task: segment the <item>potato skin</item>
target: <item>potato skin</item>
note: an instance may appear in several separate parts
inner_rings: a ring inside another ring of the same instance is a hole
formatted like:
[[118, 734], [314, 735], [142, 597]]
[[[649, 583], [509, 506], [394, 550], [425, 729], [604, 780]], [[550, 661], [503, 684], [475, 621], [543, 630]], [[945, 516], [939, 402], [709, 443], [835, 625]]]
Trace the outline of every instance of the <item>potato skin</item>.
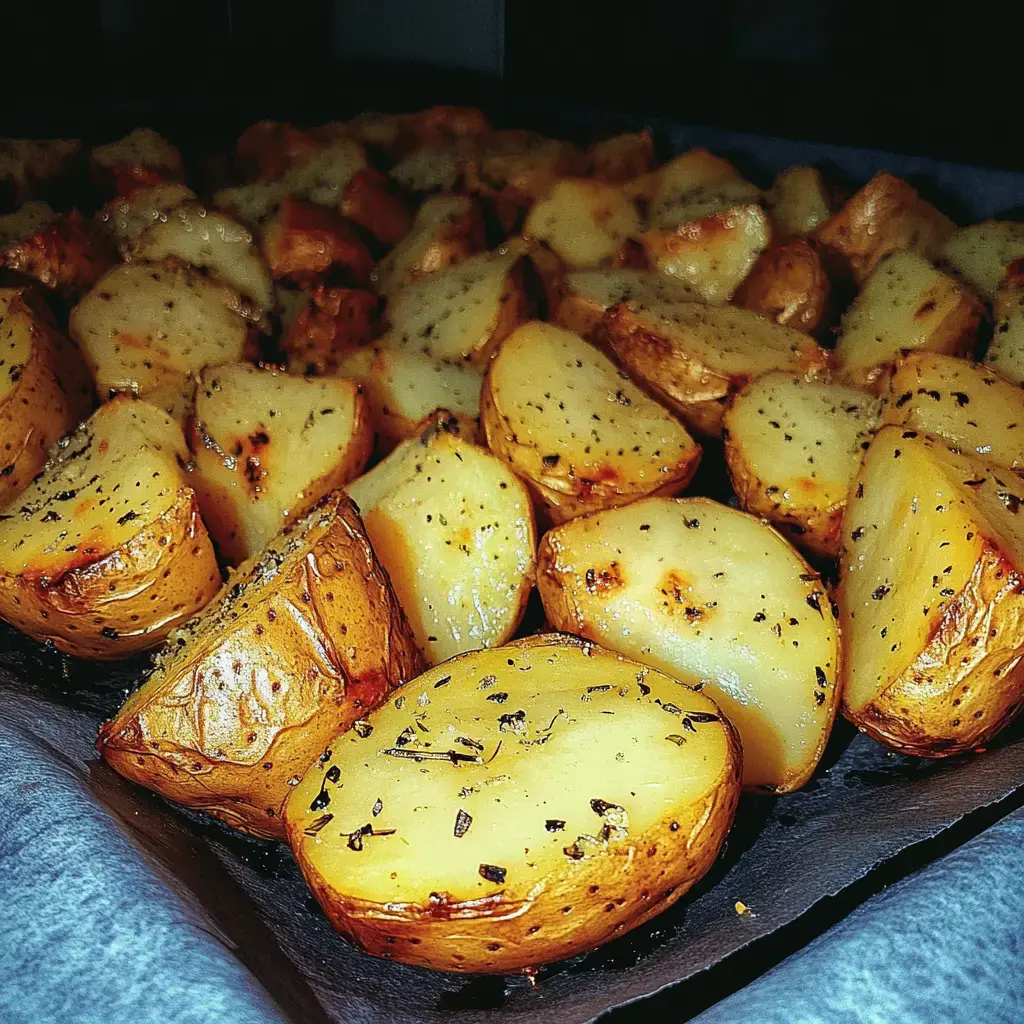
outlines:
[[310, 290], [309, 299], [279, 341], [290, 373], [320, 375], [336, 372], [341, 358], [348, 352], [372, 341], [378, 334], [380, 299], [376, 294], [365, 289], [340, 288], [321, 284]]
[[732, 300], [735, 305], [754, 311], [782, 325], [813, 335], [825, 319], [828, 308], [830, 285], [819, 255], [812, 243], [802, 237], [770, 246], [761, 255], [750, 273], [740, 285]]
[[[303, 558], [294, 561], [287, 573], [266, 586], [231, 624], [197, 640], [187, 660], [155, 692], [137, 691], [120, 712], [101, 728], [97, 742], [100, 753], [121, 774], [176, 801], [204, 811], [234, 827], [258, 836], [284, 838], [281, 810], [293, 778], [299, 778], [334, 736], [350, 727], [422, 668], [421, 658], [386, 574], [375, 558], [355, 508], [343, 494], [335, 492], [319, 502], [318, 509], [332, 519]], [[230, 577], [219, 595], [222, 601], [253, 564], [251, 559]]]
[[372, 234], [377, 240], [386, 245], [394, 245], [407, 234], [411, 226], [412, 216], [404, 201], [390, 191], [388, 179], [384, 175], [372, 168], [364, 168], [353, 175], [345, 188], [339, 207], [340, 213]]

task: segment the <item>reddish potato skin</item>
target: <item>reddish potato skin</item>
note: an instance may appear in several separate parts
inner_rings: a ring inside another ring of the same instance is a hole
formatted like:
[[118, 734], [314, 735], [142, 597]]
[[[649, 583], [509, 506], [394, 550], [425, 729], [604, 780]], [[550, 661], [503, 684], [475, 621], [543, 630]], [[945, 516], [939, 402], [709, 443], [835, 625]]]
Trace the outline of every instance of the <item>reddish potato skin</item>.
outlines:
[[365, 168], [354, 174], [345, 189], [339, 207], [340, 213], [367, 231], [384, 245], [394, 245], [408, 233], [412, 223], [412, 214], [402, 199], [391, 192], [388, 180], [383, 174], [373, 168]]
[[310, 292], [310, 301], [294, 321], [281, 343], [290, 371], [307, 374], [322, 375], [337, 371], [339, 358], [352, 348], [372, 341], [378, 334], [380, 300], [376, 294], [367, 290], [342, 288], [319, 285]]

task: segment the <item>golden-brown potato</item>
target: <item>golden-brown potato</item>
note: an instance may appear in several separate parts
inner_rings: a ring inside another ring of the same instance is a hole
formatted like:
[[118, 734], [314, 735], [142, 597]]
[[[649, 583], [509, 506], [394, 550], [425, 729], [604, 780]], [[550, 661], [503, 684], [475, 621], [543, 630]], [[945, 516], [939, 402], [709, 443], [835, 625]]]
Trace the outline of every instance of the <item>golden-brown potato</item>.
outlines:
[[942, 441], [889, 425], [875, 436], [851, 494], [843, 526], [839, 598], [842, 615], [843, 712], [863, 730], [901, 751], [927, 757], [947, 756], [982, 747], [1024, 704], [1024, 678], [1018, 669], [1024, 652], [1024, 596], [1020, 595], [1024, 553], [1024, 535], [1018, 510], [1024, 503], [1024, 486], [1015, 474], [977, 457], [951, 452]]
[[0, 289], [0, 506], [7, 506], [45, 466], [49, 447], [63, 435], [73, 430], [88, 413], [92, 405], [92, 385], [86, 368], [76, 348], [60, 335], [23, 288]]
[[96, 147], [91, 151], [90, 162], [93, 179], [99, 188], [108, 190], [114, 195], [129, 195], [135, 188], [149, 186], [165, 181], [175, 181], [183, 179], [183, 163], [178, 149], [152, 129], [137, 128], [124, 138], [108, 144]]
[[334, 372], [351, 351], [373, 340], [378, 334], [380, 298], [366, 289], [339, 288], [318, 285], [307, 294], [302, 292], [303, 300], [289, 325], [285, 326], [280, 345], [291, 373], [320, 375]]
[[649, 225], [652, 229], [663, 231], [674, 229], [682, 225], [703, 220], [713, 214], [721, 213], [733, 207], [759, 202], [762, 195], [758, 188], [744, 179], [729, 162], [701, 148], [697, 148], [681, 154], [662, 167], [657, 173], [658, 178], [656, 191], [651, 199], [648, 215]]
[[166, 219], [170, 212], [184, 203], [197, 200], [195, 193], [181, 182], [164, 182], [154, 185], [137, 189], [127, 196], [119, 196], [109, 201], [98, 215], [98, 222], [113, 238], [120, 249], [128, 248], [149, 228]]
[[538, 584], [548, 620], [556, 627], [585, 636], [620, 654], [635, 658], [710, 695], [740, 733], [743, 749], [743, 785], [776, 792], [797, 790], [810, 778], [824, 750], [839, 701], [837, 685], [839, 638], [829, 599], [820, 579], [778, 533], [761, 520], [704, 498], [670, 500], [661, 497], [584, 517], [548, 532], [539, 549]]
[[887, 172], [879, 172], [846, 202], [843, 207], [818, 229], [817, 237], [827, 248], [843, 272], [849, 273], [858, 284], [865, 281], [885, 256], [898, 251], [910, 251], [930, 260], [937, 257], [945, 241], [955, 227], [947, 217], [920, 197], [907, 182]]
[[376, 289], [386, 296], [402, 286], [459, 263], [484, 248], [484, 224], [479, 207], [472, 197], [441, 195], [427, 198], [418, 210], [409, 233], [379, 263], [374, 274]]
[[61, 217], [46, 201], [36, 200], [27, 202], [11, 213], [0, 215], [0, 248], [5, 249], [25, 239], [39, 234], [56, 225]]
[[838, 371], [847, 382], [866, 387], [876, 386], [902, 350], [920, 349], [951, 354], [968, 354], [973, 347], [984, 311], [979, 301], [967, 288], [938, 270], [923, 257], [913, 251], [897, 251], [880, 262], [843, 318], [835, 350]]
[[793, 166], [779, 173], [767, 195], [767, 201], [772, 221], [773, 237], [780, 242], [794, 237], [810, 235], [819, 227], [828, 220], [831, 212], [828, 190], [820, 172], [812, 166]]
[[379, 709], [365, 728], [337, 738], [288, 799], [285, 815], [289, 840], [304, 876], [335, 927], [367, 953], [435, 969], [506, 974], [578, 954], [630, 930], [668, 908], [711, 867], [732, 820], [737, 800], [740, 753], [733, 731], [710, 700], [670, 678], [570, 637], [547, 634], [463, 656], [432, 669], [407, 687], [407, 695]]
[[750, 273], [740, 284], [732, 300], [735, 305], [754, 311], [779, 324], [812, 334], [818, 330], [827, 314], [831, 285], [817, 249], [806, 238], [793, 238], [788, 241], [771, 245], [761, 254]]
[[189, 456], [180, 427], [157, 408], [124, 396], [102, 406], [64, 442], [56, 444], [44, 472], [0, 513], [0, 616], [37, 640], [52, 641], [63, 652], [86, 658], [115, 659], [156, 646], [174, 629], [206, 604], [220, 587], [220, 573], [185, 470]]
[[311, 133], [303, 131], [288, 123], [269, 120], [264, 120], [251, 125], [242, 132], [236, 143], [236, 154], [243, 170], [262, 179], [279, 179], [292, 167], [315, 154], [324, 147]]
[[490, 125], [484, 113], [479, 108], [438, 105], [401, 118], [401, 128], [407, 139], [406, 144], [416, 147], [437, 145], [452, 141], [480, 136], [490, 131]]
[[636, 379], [643, 382], [679, 413], [693, 429], [713, 436], [721, 433], [723, 411], [730, 396], [756, 376], [774, 370], [785, 370], [813, 377], [828, 368], [828, 353], [802, 332], [773, 323], [749, 311], [694, 303], [661, 304], [631, 301], [612, 308], [605, 314], [596, 337]]
[[521, 619], [534, 582], [536, 539], [532, 503], [525, 485], [489, 451], [460, 437], [458, 421], [444, 411], [437, 413], [419, 437], [401, 443], [386, 459], [346, 488], [360, 510], [372, 547], [386, 570], [428, 664], [435, 664], [467, 651], [500, 645], [511, 638]]
[[276, 370], [238, 363], [205, 368], [200, 375], [190, 436], [195, 466], [193, 481], [202, 514], [222, 558], [232, 566], [258, 553], [286, 524], [295, 520], [326, 493], [343, 486], [361, 473], [373, 448], [373, 433], [366, 402], [354, 381], [336, 377], [295, 377]]
[[598, 350], [568, 330], [536, 321], [522, 325], [499, 347], [486, 374], [481, 401], [481, 417], [490, 449], [526, 480], [555, 523], [592, 511], [621, 505], [652, 494], [676, 494], [684, 488], [695, 472], [702, 452], [678, 420], [648, 396]]
[[842, 518], [849, 489], [881, 416], [881, 399], [855, 389], [775, 371], [756, 378], [738, 394], [725, 414], [723, 434], [726, 462], [741, 507], [768, 520], [799, 547], [830, 559], [838, 556]]
[[593, 143], [586, 151], [592, 174], [600, 180], [611, 183], [622, 183], [637, 179], [651, 171], [654, 165], [654, 145], [650, 130], [645, 128], [641, 132], [621, 134]]
[[324, 206], [338, 208], [350, 184], [357, 174], [367, 169], [369, 165], [365, 151], [359, 143], [349, 138], [339, 138], [326, 145], [315, 149], [291, 165], [280, 180], [286, 194]]
[[41, 198], [71, 172], [80, 149], [80, 139], [39, 139], [5, 138], [0, 140], [0, 193], [10, 200], [11, 205], [19, 206], [29, 201]]
[[386, 312], [389, 329], [385, 345], [419, 350], [434, 359], [452, 362], [470, 361], [485, 367], [495, 347], [527, 316], [528, 300], [521, 282], [520, 251], [508, 244], [495, 251], [481, 253], [462, 262], [398, 289], [390, 298]]
[[341, 214], [360, 226], [385, 245], [395, 245], [410, 231], [412, 217], [409, 209], [401, 198], [392, 192], [388, 179], [373, 168], [367, 167], [355, 173], [344, 190], [338, 208]]
[[[985, 364], [1015, 384], [1024, 383], [1024, 279], [1008, 275], [999, 287], [993, 305], [993, 316], [995, 323], [993, 335], [984, 359]], [[1018, 261], [1006, 269], [1017, 268], [1023, 261]]]
[[957, 229], [945, 239], [938, 258], [981, 296], [990, 301], [994, 299], [998, 288], [1003, 280], [1007, 265], [1024, 257], [1024, 223], [991, 220]]
[[362, 720], [397, 687], [421, 670], [419, 654], [386, 575], [375, 558], [352, 503], [339, 491], [323, 498], [309, 514], [279, 535], [262, 554], [236, 569], [208, 608], [177, 631], [138, 690], [101, 730], [97, 744], [104, 758], [121, 774], [178, 802], [209, 813], [232, 826], [260, 836], [283, 837], [282, 806], [290, 789], [335, 736]]

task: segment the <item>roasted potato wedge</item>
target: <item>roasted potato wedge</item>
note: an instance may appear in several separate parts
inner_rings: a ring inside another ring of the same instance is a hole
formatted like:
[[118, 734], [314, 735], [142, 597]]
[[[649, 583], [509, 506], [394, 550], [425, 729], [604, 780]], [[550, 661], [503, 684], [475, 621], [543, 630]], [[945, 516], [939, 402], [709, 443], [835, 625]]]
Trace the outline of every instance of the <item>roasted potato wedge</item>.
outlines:
[[533, 507], [525, 485], [492, 453], [459, 436], [458, 422], [446, 412], [440, 412], [418, 438], [402, 442], [389, 456], [347, 488], [359, 508], [376, 555], [386, 569], [427, 663], [433, 665], [466, 651], [497, 646], [509, 640], [521, 620], [534, 581], [536, 542]]
[[627, 932], [670, 906], [711, 867], [732, 820], [738, 796], [740, 753], [733, 731], [710, 700], [670, 678], [570, 637], [534, 636], [497, 649], [469, 653], [425, 673], [407, 688], [407, 695], [379, 709], [367, 728], [337, 738], [290, 796], [285, 813], [289, 841], [304, 876], [335, 927], [364, 952], [439, 970], [504, 974], [572, 956]]
[[920, 197], [907, 182], [887, 172], [879, 172], [818, 229], [816, 237], [829, 250], [838, 266], [860, 285], [869, 277], [884, 257], [898, 251], [911, 251], [929, 260], [937, 258], [946, 240], [956, 227], [946, 216]]
[[813, 377], [828, 368], [828, 353], [803, 333], [777, 324], [746, 310], [693, 303], [662, 304], [631, 301], [614, 307], [606, 313], [595, 337], [612, 352], [621, 365], [676, 410], [694, 430], [713, 435], [720, 435], [725, 405], [731, 395], [756, 376], [776, 369]]
[[153, 647], [206, 604], [221, 586], [220, 572], [185, 469], [189, 456], [180, 427], [161, 410], [124, 396], [102, 406], [70, 436], [53, 448], [45, 470], [0, 513], [0, 616], [34, 638], [52, 642], [61, 652], [85, 658], [116, 659]]
[[1024, 535], [1018, 510], [1024, 503], [1024, 485], [1015, 474], [974, 456], [952, 453], [943, 441], [890, 425], [879, 432], [869, 449], [849, 501], [843, 526], [839, 597], [843, 643], [843, 711], [863, 730], [900, 751], [926, 757], [947, 756], [982, 747], [1024, 704], [1024, 676], [1019, 669], [1024, 651], [1024, 596], [1020, 593], [1024, 559]]
[[839, 636], [827, 593], [819, 579], [783, 538], [763, 521], [704, 498], [648, 500], [575, 520], [546, 533], [539, 551], [538, 584], [548, 620], [556, 628], [580, 634], [704, 691], [719, 705], [737, 729], [743, 745], [743, 785], [778, 793], [798, 789], [810, 778], [824, 750], [839, 701], [837, 685]]
[[796, 237], [811, 235], [829, 219], [831, 211], [828, 190], [819, 169], [809, 166], [793, 166], [779, 173], [767, 195], [767, 202], [772, 222], [774, 240], [783, 241]]
[[663, 166], [658, 172], [657, 188], [651, 200], [648, 212], [649, 228], [661, 231], [671, 230], [683, 225], [701, 221], [712, 215], [721, 213], [733, 207], [758, 202], [762, 197], [761, 191], [751, 183], [745, 180], [729, 162], [699, 147], [682, 154]]
[[1024, 257], [1024, 223], [990, 220], [982, 223], [956, 229], [945, 240], [938, 255], [941, 262], [985, 299], [992, 301], [1004, 277], [1007, 265]]
[[139, 688], [100, 732], [97, 745], [104, 758], [122, 775], [187, 806], [203, 810], [232, 826], [259, 836], [283, 838], [282, 804], [297, 780], [337, 734], [363, 719], [397, 687], [420, 671], [420, 657], [385, 573], [376, 560], [353, 506], [341, 492], [334, 492], [271, 542], [265, 552], [236, 569], [208, 608], [177, 631]]
[[835, 350], [838, 371], [845, 381], [866, 387], [876, 386], [903, 350], [920, 349], [951, 354], [968, 354], [973, 348], [984, 311], [979, 301], [967, 288], [937, 269], [918, 253], [899, 250], [880, 262], [843, 318]]
[[80, 150], [80, 139], [39, 139], [5, 138], [0, 140], [0, 194], [15, 207], [33, 200], [44, 198], [72, 172]]
[[342, 195], [338, 208], [341, 214], [362, 227], [384, 245], [395, 245], [410, 231], [412, 215], [404, 200], [393, 192], [389, 181], [384, 175], [372, 168], [368, 167], [356, 173], [349, 182]]
[[[1024, 384], [1024, 280], [1015, 277], [1005, 280], [998, 290], [993, 305], [994, 331], [984, 359], [985, 364], [1015, 384]], [[1013, 268], [1019, 264], [1010, 264]]]
[[416, 193], [451, 192], [455, 190], [462, 175], [463, 150], [456, 145], [420, 148], [410, 153], [391, 167], [388, 173], [389, 178], [405, 190]]
[[324, 147], [312, 134], [285, 122], [266, 120], [251, 125], [242, 132], [236, 143], [236, 154], [242, 169], [262, 179], [278, 179], [284, 176], [290, 168], [301, 162], [311, 158]]
[[47, 202], [40, 200], [28, 201], [12, 213], [0, 215], [0, 249], [5, 250], [14, 245], [55, 226], [60, 221], [60, 216]]
[[214, 193], [212, 204], [216, 208], [226, 211], [253, 230], [257, 229], [270, 218], [289, 193], [287, 184], [279, 180], [265, 181], [261, 180], [241, 185], [225, 187]]
[[374, 276], [377, 290], [385, 296], [398, 288], [461, 262], [484, 248], [484, 228], [482, 215], [475, 200], [467, 196], [439, 195], [427, 198], [419, 207], [409, 233], [378, 264]]
[[613, 185], [589, 179], [562, 179], [555, 184], [548, 195], [534, 204], [522, 228], [523, 237], [540, 240], [550, 247], [567, 266], [577, 268], [596, 267], [608, 262], [621, 252], [627, 240], [641, 234], [641, 221], [634, 205]]
[[807, 238], [796, 237], [779, 244], [772, 244], [761, 254], [750, 273], [740, 284], [732, 300], [735, 305], [758, 313], [779, 324], [812, 334], [820, 328], [827, 315], [830, 295], [830, 282], [817, 249]]
[[393, 156], [400, 141], [403, 129], [404, 116], [400, 115], [376, 112], [364, 112], [351, 119], [345, 127], [347, 133], [365, 146], [378, 150], [389, 158]]
[[350, 351], [373, 340], [378, 334], [380, 298], [372, 292], [362, 289], [341, 288], [318, 285], [310, 291], [292, 321], [285, 329], [280, 344], [291, 373], [320, 375], [334, 372]]
[[184, 177], [182, 158], [177, 148], [152, 129], [138, 128], [125, 137], [114, 142], [96, 147], [90, 153], [90, 164], [93, 178], [98, 187], [109, 189], [115, 196], [128, 195], [137, 188], [157, 184], [163, 181], [179, 181]]
[[641, 132], [621, 134], [593, 143], [586, 152], [593, 177], [609, 183], [624, 183], [641, 177], [652, 170], [655, 160], [653, 139], [650, 130], [645, 128]]
[[598, 350], [570, 331], [535, 320], [520, 327], [499, 348], [487, 370], [481, 400], [481, 416], [489, 448], [525, 479], [553, 522], [561, 522], [583, 513], [624, 504], [652, 494], [675, 494], [684, 489], [696, 470], [702, 452], [679, 421], [647, 395]]
[[490, 131], [490, 125], [484, 113], [479, 108], [438, 105], [403, 117], [401, 121], [402, 131], [411, 144], [416, 146], [435, 145], [457, 140], [482, 136]]
[[881, 398], [854, 389], [776, 371], [756, 378], [735, 397], [724, 418], [725, 457], [734, 489], [743, 509], [767, 519], [796, 545], [816, 555], [831, 558], [838, 556], [842, 518], [848, 492], [864, 453], [881, 419]]
[[243, 363], [209, 367], [200, 373], [190, 437], [195, 466], [194, 485], [204, 519], [223, 559], [233, 566], [261, 551], [286, 524], [295, 520], [325, 494], [353, 480], [363, 470], [373, 447], [373, 432], [366, 403], [355, 381], [334, 377], [306, 378]]
[[113, 238], [120, 249], [128, 249], [149, 228], [167, 219], [170, 212], [185, 203], [194, 201], [198, 198], [189, 187], [180, 182], [165, 182], [136, 189], [130, 195], [117, 197], [108, 202], [98, 216], [99, 223]]
[[458, 363], [468, 361], [485, 366], [495, 348], [520, 323], [527, 318], [528, 300], [522, 285], [518, 250], [510, 244], [492, 252], [484, 252], [397, 290], [390, 298], [386, 312], [389, 330], [385, 343], [391, 347], [404, 347], [420, 351], [434, 359]]
[[338, 138], [328, 145], [317, 148], [303, 158], [295, 161], [281, 179], [286, 194], [324, 206], [338, 208], [348, 187], [356, 175], [370, 167], [365, 151], [359, 143], [349, 138]]

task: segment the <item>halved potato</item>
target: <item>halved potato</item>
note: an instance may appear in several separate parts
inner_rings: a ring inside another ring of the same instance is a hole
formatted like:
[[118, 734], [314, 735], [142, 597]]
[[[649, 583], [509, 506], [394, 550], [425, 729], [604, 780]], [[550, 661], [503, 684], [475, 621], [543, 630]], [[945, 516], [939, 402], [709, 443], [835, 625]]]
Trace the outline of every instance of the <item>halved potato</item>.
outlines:
[[212, 205], [231, 214], [251, 229], [256, 229], [270, 217], [289, 193], [287, 184], [279, 180], [261, 181], [235, 186], [225, 187], [214, 193]]
[[318, 285], [307, 294], [303, 292], [304, 300], [279, 342], [291, 373], [322, 375], [335, 372], [342, 361], [350, 351], [373, 340], [377, 336], [380, 301], [378, 296], [368, 290], [332, 287]]
[[520, 251], [511, 244], [494, 251], [481, 253], [462, 262], [398, 289], [391, 297], [385, 314], [390, 328], [386, 344], [394, 347], [406, 347], [420, 351], [434, 359], [455, 362], [469, 361], [485, 366], [496, 346], [527, 316], [528, 300], [521, 283]]
[[236, 291], [244, 300], [238, 312], [257, 323], [264, 323], [274, 303], [270, 274], [249, 230], [227, 215], [196, 203], [183, 203], [147, 228], [132, 246], [128, 256], [131, 261], [157, 262], [173, 259], [204, 269]]
[[190, 438], [195, 460], [194, 484], [203, 517], [223, 559], [234, 565], [259, 552], [286, 524], [295, 520], [323, 495], [348, 483], [361, 473], [372, 450], [373, 434], [366, 403], [354, 381], [336, 377], [300, 378], [276, 370], [238, 363], [205, 368], [200, 374]]
[[703, 149], [697, 148], [682, 154], [663, 166], [658, 172], [658, 184], [648, 211], [649, 228], [661, 231], [671, 230], [688, 223], [697, 222], [736, 206], [759, 202], [762, 194], [760, 189], [744, 179], [729, 162]]
[[444, 410], [459, 423], [462, 436], [472, 439], [478, 435], [483, 372], [473, 365], [454, 365], [434, 360], [420, 352], [405, 348], [396, 349], [377, 345], [354, 349], [338, 359], [336, 372], [359, 382], [370, 407], [379, 452], [387, 453], [400, 441], [418, 436], [424, 423], [438, 410]]
[[595, 267], [607, 262], [620, 253], [627, 240], [639, 234], [641, 230], [640, 218], [633, 204], [613, 185], [587, 179], [562, 179], [555, 184], [548, 195], [534, 204], [522, 228], [523, 236], [544, 242], [570, 267]]
[[881, 399], [858, 390], [777, 371], [756, 378], [736, 396], [724, 417], [725, 455], [732, 483], [743, 509], [766, 518], [797, 545], [813, 553], [832, 558], [838, 555], [842, 517], [849, 488], [881, 417]]
[[410, 153], [391, 167], [388, 173], [391, 180], [411, 192], [450, 192], [454, 190], [461, 176], [463, 151], [456, 145], [420, 148]]
[[761, 520], [704, 498], [648, 500], [581, 518], [548, 532], [539, 550], [538, 584], [548, 620], [554, 627], [583, 635], [614, 651], [636, 659], [710, 695], [740, 733], [743, 749], [743, 785], [775, 792], [798, 790], [811, 776], [823, 752], [839, 701], [837, 684], [839, 636], [828, 596], [819, 578], [779, 534]]
[[1024, 531], [1019, 510], [1024, 504], [1024, 485], [1015, 474], [975, 456], [952, 453], [943, 441], [892, 426], [882, 429], [873, 441], [851, 494], [843, 526], [839, 598], [842, 615], [843, 712], [863, 730], [903, 752], [929, 757], [948, 756], [983, 746], [1024, 704], [1024, 674], [1019, 670], [1024, 653], [1024, 594]]
[[181, 155], [177, 148], [152, 129], [137, 128], [120, 140], [93, 148], [89, 157], [94, 180], [102, 187], [112, 186], [114, 195], [127, 195], [136, 188], [183, 178], [183, 165]]
[[180, 427], [157, 408], [124, 396], [102, 406], [66, 440], [58, 442], [43, 473], [0, 512], [0, 616], [37, 640], [50, 641], [62, 652], [85, 658], [116, 659], [154, 646], [206, 604], [220, 587], [220, 573], [185, 470], [189, 456]]
[[922, 349], [950, 354], [967, 354], [972, 350], [984, 311], [979, 301], [967, 288], [937, 269], [922, 256], [912, 251], [897, 251], [880, 262], [843, 318], [836, 345], [836, 360], [839, 371], [845, 380], [861, 386], [874, 387], [903, 350]]
[[793, 166], [779, 173], [767, 195], [767, 201], [773, 225], [773, 236], [780, 242], [795, 237], [809, 235], [828, 220], [831, 212], [828, 190], [819, 169], [809, 166]]
[[761, 255], [748, 276], [742, 282], [731, 300], [738, 306], [754, 311], [780, 324], [811, 334], [818, 330], [827, 314], [830, 292], [829, 279], [816, 247], [805, 238], [797, 237], [785, 242], [770, 245]]
[[153, 399], [178, 419], [188, 413], [196, 374], [207, 365], [242, 360], [250, 330], [248, 323], [234, 311], [240, 300], [234, 291], [200, 274], [197, 270], [172, 263], [149, 265], [136, 261], [110, 269], [70, 312], [69, 334], [79, 345], [92, 372], [101, 401], [122, 390]]
[[652, 170], [655, 161], [653, 140], [650, 130], [645, 128], [641, 132], [620, 134], [591, 144], [587, 152], [592, 174], [600, 180], [612, 183], [623, 183], [640, 177]]
[[338, 733], [361, 721], [398, 686], [417, 674], [422, 663], [401, 610], [348, 498], [336, 491], [272, 541], [265, 552], [236, 569], [204, 612], [176, 631], [146, 678], [113, 719], [101, 728], [97, 744], [102, 756], [122, 775], [184, 805], [203, 810], [232, 826], [260, 836], [283, 837], [282, 804], [303, 773]]
[[184, 203], [196, 200], [196, 194], [182, 182], [164, 182], [159, 184], [137, 189], [127, 196], [119, 196], [109, 202], [98, 215], [98, 222], [112, 235], [119, 247], [126, 247], [135, 242], [148, 228], [167, 219], [169, 213]]
[[525, 485], [490, 452], [460, 437], [458, 422], [446, 412], [438, 413], [418, 438], [402, 442], [388, 457], [346, 489], [359, 508], [375, 552], [386, 570], [428, 664], [436, 664], [463, 652], [506, 643], [518, 626], [534, 583], [536, 541], [532, 503]]
[[317, 148], [303, 158], [295, 161], [281, 179], [287, 194], [321, 205], [337, 208], [341, 202], [344, 194], [355, 175], [369, 166], [365, 151], [356, 140], [348, 138], [338, 138], [329, 145]]
[[1024, 223], [1006, 221], [991, 220], [957, 229], [945, 239], [938, 256], [941, 261], [985, 299], [993, 300], [1000, 284], [1003, 280], [1006, 266], [1012, 262], [1024, 257]]
[[8, 195], [12, 204], [17, 206], [46, 195], [72, 171], [80, 149], [80, 139], [42, 139], [2, 138], [0, 142], [0, 189]]
[[784, 327], [746, 310], [693, 303], [662, 304], [633, 301], [619, 304], [605, 314], [596, 336], [635, 378], [643, 382], [680, 414], [695, 430], [712, 435], [720, 434], [725, 405], [729, 397], [756, 376], [774, 370], [785, 370], [812, 377], [828, 368], [828, 353], [803, 333]]
[[375, 274], [376, 289], [382, 294], [389, 294], [397, 288], [461, 262], [484, 248], [484, 225], [479, 207], [470, 196], [439, 195], [427, 198], [417, 212], [409, 233], [378, 264]]
[[985, 364], [1015, 384], [1024, 384], [1024, 281], [1007, 279], [1000, 285], [993, 303], [994, 332], [984, 359]]
[[428, 671], [407, 688], [407, 695], [381, 708], [362, 729], [337, 738], [292, 793], [285, 810], [289, 842], [308, 883], [336, 928], [367, 953], [440, 970], [504, 974], [572, 956], [627, 932], [669, 907], [711, 867], [733, 818], [738, 795], [739, 749], [732, 729], [711, 701], [670, 678], [573, 638], [546, 634], [494, 649], [470, 653]]
[[885, 256], [898, 251], [912, 251], [929, 260], [937, 258], [946, 240], [955, 229], [953, 222], [925, 200], [904, 180], [884, 171], [877, 174], [845, 203], [843, 207], [818, 229], [817, 237], [831, 252], [842, 269], [850, 274], [858, 284], [864, 282]]
[[27, 202], [11, 213], [0, 215], [0, 248], [6, 249], [12, 245], [55, 226], [60, 219], [60, 215], [45, 201], [37, 200]]
[[652, 494], [675, 494], [684, 489], [696, 470], [702, 452], [679, 421], [649, 397], [597, 349], [572, 332], [536, 320], [520, 327], [500, 346], [487, 371], [481, 401], [481, 416], [489, 447], [528, 483], [556, 523], [590, 511], [621, 505]]

